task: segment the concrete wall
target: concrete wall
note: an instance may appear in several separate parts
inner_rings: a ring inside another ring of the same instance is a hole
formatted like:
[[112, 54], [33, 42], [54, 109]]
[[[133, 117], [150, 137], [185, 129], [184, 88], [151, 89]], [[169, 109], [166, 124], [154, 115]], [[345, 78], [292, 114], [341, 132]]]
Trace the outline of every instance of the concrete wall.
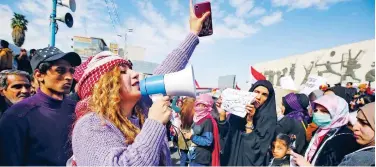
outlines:
[[306, 78], [310, 75], [318, 75], [327, 78], [329, 84], [344, 83], [351, 81], [355, 83], [371, 81], [375, 80], [375, 39], [340, 46], [328, 49], [324, 49], [304, 54], [291, 56], [285, 58], [262, 63], [254, 65], [256, 69], [264, 74], [269, 81], [272, 81], [275, 86], [279, 86], [279, 78], [285, 75], [286, 76], [290, 75], [294, 80], [296, 85], [299, 86], [306, 82]]

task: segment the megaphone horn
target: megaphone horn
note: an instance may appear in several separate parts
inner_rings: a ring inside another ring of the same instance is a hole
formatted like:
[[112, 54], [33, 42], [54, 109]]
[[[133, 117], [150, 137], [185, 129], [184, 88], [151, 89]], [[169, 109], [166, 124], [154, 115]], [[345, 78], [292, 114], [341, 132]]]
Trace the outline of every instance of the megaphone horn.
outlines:
[[66, 13], [65, 16], [57, 18], [55, 19], [64, 23], [70, 28], [72, 27], [74, 22], [73, 19], [72, 15], [70, 13]]
[[196, 95], [196, 87], [194, 82], [195, 80], [193, 68], [192, 66], [189, 66], [183, 70], [173, 73], [163, 75], [153, 76], [148, 77], [140, 81], [140, 90], [142, 95], [145, 96], [156, 94], [161, 94], [171, 96], [186, 96], [195, 97]]
[[75, 12], [76, 10], [76, 5], [75, 0], [59, 0], [58, 4], [62, 6], [64, 6], [70, 8], [72, 12]]

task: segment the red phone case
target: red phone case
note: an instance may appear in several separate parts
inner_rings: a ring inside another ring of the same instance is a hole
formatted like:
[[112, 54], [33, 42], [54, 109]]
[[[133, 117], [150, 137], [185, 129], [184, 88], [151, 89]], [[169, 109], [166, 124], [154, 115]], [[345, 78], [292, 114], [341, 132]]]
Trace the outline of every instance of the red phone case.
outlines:
[[[204, 36], [208, 36], [213, 34], [213, 30], [212, 19], [211, 14], [209, 16], [204, 22], [202, 26], [202, 30], [200, 32], [198, 36], [200, 37]], [[202, 2], [194, 5], [194, 9], [195, 11], [196, 17], [201, 18], [205, 12], [209, 11], [211, 12], [211, 6], [210, 2]]]

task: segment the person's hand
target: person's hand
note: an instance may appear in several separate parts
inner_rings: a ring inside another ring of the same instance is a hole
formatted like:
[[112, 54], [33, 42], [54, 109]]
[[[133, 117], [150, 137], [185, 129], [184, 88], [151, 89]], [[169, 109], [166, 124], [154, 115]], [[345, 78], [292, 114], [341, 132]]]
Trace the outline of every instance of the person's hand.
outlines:
[[312, 166], [303, 156], [298, 154], [291, 150], [290, 149], [290, 153], [293, 158], [293, 161], [297, 164], [295, 165], [302, 166]]
[[188, 133], [184, 133], [184, 138], [187, 139], [191, 139], [192, 135], [192, 133], [190, 132], [186, 132]]
[[170, 119], [171, 113], [170, 102], [169, 103], [170, 98], [168, 96], [164, 96], [164, 97], [158, 100], [154, 103], [153, 104], [149, 110], [148, 117], [150, 119], [156, 120], [157, 121], [165, 125], [167, 124], [167, 123]]
[[195, 13], [192, 0], [190, 0], [190, 17], [189, 21], [190, 25], [190, 31], [195, 34], [198, 35], [200, 32], [202, 28], [202, 25], [205, 20], [210, 14], [210, 12], [209, 11], [203, 14], [201, 18], [197, 18], [196, 14]]
[[225, 110], [221, 108], [222, 103], [222, 99], [220, 96], [219, 98], [216, 102], [216, 106], [220, 117], [221, 122], [222, 121], [226, 119], [226, 114]]
[[253, 120], [253, 116], [255, 115], [256, 109], [254, 105], [248, 104], [246, 106], [247, 118], [247, 122], [252, 122]]

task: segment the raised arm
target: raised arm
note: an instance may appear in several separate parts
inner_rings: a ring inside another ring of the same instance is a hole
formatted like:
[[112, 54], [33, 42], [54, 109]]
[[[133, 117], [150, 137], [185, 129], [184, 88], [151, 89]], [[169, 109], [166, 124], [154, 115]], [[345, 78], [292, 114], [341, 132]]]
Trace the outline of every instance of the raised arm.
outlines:
[[169, 54], [163, 62], [157, 67], [153, 73], [154, 75], [158, 75], [170, 73], [178, 71], [184, 69], [188, 62], [195, 48], [199, 42], [197, 34], [198, 35], [202, 29], [202, 25], [204, 21], [210, 14], [210, 12], [205, 12], [201, 18], [197, 18], [194, 12], [193, 4], [192, 0], [190, 0], [190, 17], [189, 21], [190, 27], [190, 33], [185, 39], [173, 52]]

